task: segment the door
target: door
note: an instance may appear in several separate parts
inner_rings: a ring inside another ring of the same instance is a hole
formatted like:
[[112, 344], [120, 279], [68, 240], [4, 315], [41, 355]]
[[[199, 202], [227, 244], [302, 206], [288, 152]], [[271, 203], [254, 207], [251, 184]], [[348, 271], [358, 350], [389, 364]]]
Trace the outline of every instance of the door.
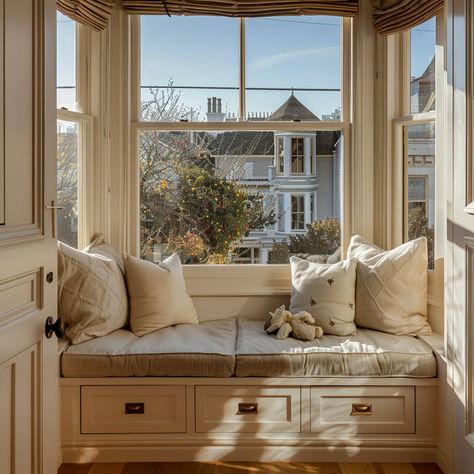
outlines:
[[56, 244], [54, 236], [54, 211], [46, 208], [55, 198], [55, 160], [56, 154], [55, 131], [55, 0], [0, 0], [0, 119], [0, 473], [13, 473], [17, 474], [38, 473], [50, 474], [56, 472], [59, 452], [58, 431], [58, 360], [57, 339], [45, 337], [44, 324], [48, 316], [56, 317]]
[[447, 250], [446, 324], [448, 369], [447, 386], [450, 391], [447, 409], [452, 421], [451, 432], [452, 460], [449, 473], [474, 473], [474, 214], [474, 131], [473, 127], [474, 111], [473, 95], [474, 89], [474, 66], [472, 44], [474, 29], [474, 11], [470, 2], [463, 0], [450, 0], [448, 12], [448, 50], [451, 57], [448, 57], [448, 86], [451, 91], [448, 102], [451, 106], [450, 127], [452, 154], [452, 162], [447, 174], [448, 185], [447, 202], [448, 215]]

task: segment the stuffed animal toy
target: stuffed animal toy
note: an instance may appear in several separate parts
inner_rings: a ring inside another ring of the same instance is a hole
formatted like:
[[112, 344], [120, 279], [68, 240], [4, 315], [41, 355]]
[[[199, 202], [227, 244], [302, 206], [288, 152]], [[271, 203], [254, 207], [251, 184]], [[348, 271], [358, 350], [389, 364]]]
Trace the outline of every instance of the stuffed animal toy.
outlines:
[[269, 334], [276, 334], [276, 338], [281, 340], [286, 338], [291, 334], [296, 338], [301, 340], [310, 341], [316, 338], [320, 338], [323, 334], [323, 329], [320, 327], [315, 325], [315, 321], [309, 313], [304, 311], [299, 312], [294, 315], [282, 305], [272, 313], [270, 312], [271, 318], [268, 319], [264, 327], [265, 331]]

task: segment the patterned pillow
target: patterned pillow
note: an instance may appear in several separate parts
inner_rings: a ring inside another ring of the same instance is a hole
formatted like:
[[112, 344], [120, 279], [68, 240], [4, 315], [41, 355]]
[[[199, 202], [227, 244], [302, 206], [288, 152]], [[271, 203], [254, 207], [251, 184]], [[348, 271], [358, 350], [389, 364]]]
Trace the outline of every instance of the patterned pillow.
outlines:
[[357, 331], [354, 323], [355, 313], [355, 290], [357, 259], [351, 259], [332, 264], [321, 264], [309, 262], [296, 257], [290, 257], [292, 281], [292, 290], [289, 310], [294, 314], [300, 311], [307, 311], [314, 317], [317, 326], [323, 327], [324, 333], [340, 336], [352, 335]]
[[387, 251], [367, 242], [361, 236], [353, 236], [348, 249], [348, 257], [355, 257], [359, 260], [357, 271], [356, 310], [356, 325], [398, 335], [423, 335], [431, 333], [431, 328], [427, 320], [427, 272], [428, 264], [427, 239], [423, 237], [403, 244], [392, 250]]
[[128, 299], [124, 278], [115, 260], [98, 255], [90, 254], [72, 248], [58, 241], [58, 313], [66, 324], [65, 334], [70, 340], [74, 344], [107, 334], [126, 325], [128, 316]]
[[90, 254], [101, 255], [107, 258], [115, 260], [121, 271], [124, 275], [124, 260], [121, 254], [113, 247], [110, 244], [106, 243], [103, 234], [98, 234], [94, 239], [83, 251]]

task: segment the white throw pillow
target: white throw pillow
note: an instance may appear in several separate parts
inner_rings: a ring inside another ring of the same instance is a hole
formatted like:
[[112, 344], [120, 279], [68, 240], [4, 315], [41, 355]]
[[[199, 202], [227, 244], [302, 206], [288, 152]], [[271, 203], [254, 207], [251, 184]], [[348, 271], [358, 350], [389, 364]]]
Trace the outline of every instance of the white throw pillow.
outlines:
[[182, 268], [179, 256], [174, 254], [160, 264], [156, 264], [130, 256], [125, 257], [125, 273], [130, 301], [130, 323], [132, 331], [139, 337], [149, 333], [172, 325], [189, 323], [197, 324], [198, 320], [192, 300], [186, 291]]
[[425, 335], [431, 333], [431, 328], [427, 320], [427, 274], [428, 262], [427, 239], [423, 237], [403, 244], [392, 250], [387, 251], [367, 242], [361, 236], [353, 236], [348, 249], [348, 257], [356, 257], [359, 261], [357, 272], [356, 299], [356, 325], [397, 335]]
[[289, 311], [294, 314], [300, 311], [307, 311], [312, 315], [317, 325], [323, 328], [324, 333], [340, 336], [352, 335], [357, 331], [354, 323], [355, 313], [355, 290], [357, 259], [351, 259], [332, 264], [321, 264], [309, 262], [296, 257], [290, 257], [292, 281], [292, 290]]
[[106, 335], [115, 330], [123, 327], [127, 324], [128, 312], [128, 298], [123, 276], [114, 259], [89, 254], [70, 247], [58, 241], [58, 313], [66, 324], [65, 335], [75, 344], [97, 337]]

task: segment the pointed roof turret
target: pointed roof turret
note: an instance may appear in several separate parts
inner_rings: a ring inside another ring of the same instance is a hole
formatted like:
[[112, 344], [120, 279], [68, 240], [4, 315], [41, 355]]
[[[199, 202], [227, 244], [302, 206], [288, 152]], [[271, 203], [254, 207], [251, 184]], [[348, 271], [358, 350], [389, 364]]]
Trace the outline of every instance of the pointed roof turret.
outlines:
[[269, 116], [266, 120], [271, 121], [286, 121], [303, 120], [301, 121], [310, 120], [315, 120], [319, 121], [320, 119], [314, 114], [297, 99], [294, 94], [293, 89], [290, 97], [286, 101], [286, 102], [279, 107], [274, 113]]

